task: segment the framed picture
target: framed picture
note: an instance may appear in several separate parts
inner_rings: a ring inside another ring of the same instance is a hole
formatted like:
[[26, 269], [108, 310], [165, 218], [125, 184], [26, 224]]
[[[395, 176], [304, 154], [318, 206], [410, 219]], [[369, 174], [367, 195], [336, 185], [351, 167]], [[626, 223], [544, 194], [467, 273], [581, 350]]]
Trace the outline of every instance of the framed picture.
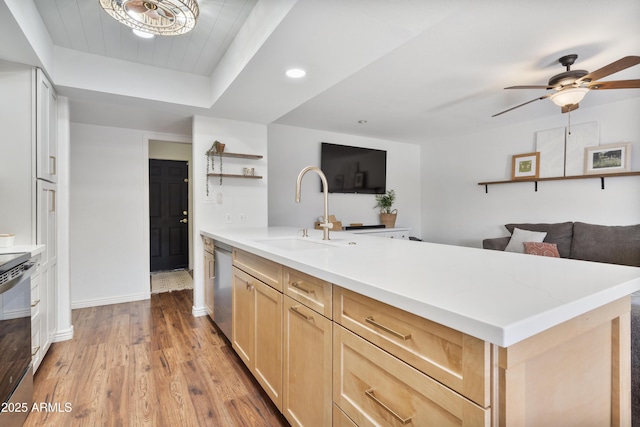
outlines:
[[631, 148], [631, 143], [616, 143], [585, 148], [585, 174], [604, 174], [626, 172], [630, 172]]
[[363, 188], [364, 184], [364, 172], [357, 172], [355, 175], [354, 187], [357, 188]]
[[534, 153], [530, 153], [514, 155], [512, 158], [512, 180], [524, 179], [539, 178], [540, 160], [540, 155], [539, 151]]

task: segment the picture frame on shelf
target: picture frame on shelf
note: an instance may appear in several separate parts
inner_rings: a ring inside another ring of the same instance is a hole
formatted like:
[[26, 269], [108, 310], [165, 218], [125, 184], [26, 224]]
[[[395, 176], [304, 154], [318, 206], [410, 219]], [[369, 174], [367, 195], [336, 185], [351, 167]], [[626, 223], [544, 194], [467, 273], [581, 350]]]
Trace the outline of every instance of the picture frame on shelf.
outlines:
[[512, 156], [512, 180], [527, 179], [538, 178], [540, 169], [540, 152], [536, 152], [532, 153], [518, 154]]
[[585, 175], [619, 173], [631, 171], [630, 163], [631, 159], [631, 142], [618, 143], [602, 145], [585, 148], [585, 167], [584, 171]]

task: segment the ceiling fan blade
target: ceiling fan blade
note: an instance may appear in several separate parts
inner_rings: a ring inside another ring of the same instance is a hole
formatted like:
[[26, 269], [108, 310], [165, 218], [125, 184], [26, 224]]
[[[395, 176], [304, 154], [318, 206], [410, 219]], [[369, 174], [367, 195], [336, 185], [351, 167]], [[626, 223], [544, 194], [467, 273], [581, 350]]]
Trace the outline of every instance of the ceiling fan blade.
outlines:
[[578, 109], [579, 107], [579, 103], [574, 103], [576, 104], [571, 104], [565, 105], [561, 107], [561, 112], [563, 113], [567, 113]]
[[588, 88], [596, 90], [603, 89], [621, 89], [636, 88], [640, 88], [640, 80], [619, 80], [621, 81], [599, 82], [592, 82], [588, 84]]
[[504, 88], [505, 89], [551, 89], [555, 88], [554, 86], [536, 85], [521, 85], [517, 86], [513, 86]]
[[628, 56], [616, 61], [584, 76], [578, 79], [575, 83], [579, 83], [585, 81], [594, 81], [610, 75], [623, 70], [630, 67], [640, 64], [640, 56]]
[[547, 95], [542, 96], [529, 101], [519, 105], [513, 107], [493, 115], [492, 117], [495, 117], [500, 115], [518, 108], [536, 101], [540, 100], [545, 99], [551, 96], [551, 94], [547, 94]]

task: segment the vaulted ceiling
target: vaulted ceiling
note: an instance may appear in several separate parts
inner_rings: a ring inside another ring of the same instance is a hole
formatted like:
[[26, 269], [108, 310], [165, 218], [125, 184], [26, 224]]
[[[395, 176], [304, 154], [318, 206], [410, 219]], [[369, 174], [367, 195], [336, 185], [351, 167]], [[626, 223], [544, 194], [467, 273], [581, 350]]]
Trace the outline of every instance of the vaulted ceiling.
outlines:
[[[545, 94], [544, 90], [502, 90], [507, 86], [525, 84], [545, 85], [550, 77], [565, 70], [556, 62], [559, 57], [573, 52], [580, 56], [573, 68], [592, 71], [626, 55], [640, 55], [640, 1], [544, 0], [534, 2], [527, 0], [200, 0], [200, 19], [194, 31], [185, 35], [142, 40], [102, 11], [97, 0], [0, 0], [0, 59], [40, 66], [47, 71], [59, 92], [70, 99], [72, 121], [183, 134], [191, 132], [190, 117], [195, 114], [261, 123], [276, 123], [418, 143], [428, 142], [451, 132], [468, 132], [561, 114], [559, 107], [544, 99], [498, 117], [490, 115]], [[636, 99], [640, 114], [640, 89], [589, 92], [573, 116], [578, 122], [581, 109], [625, 99]], [[605, 80], [640, 79], [640, 65], [605, 78]], [[297, 81], [284, 77], [286, 68], [302, 67], [308, 74]]]

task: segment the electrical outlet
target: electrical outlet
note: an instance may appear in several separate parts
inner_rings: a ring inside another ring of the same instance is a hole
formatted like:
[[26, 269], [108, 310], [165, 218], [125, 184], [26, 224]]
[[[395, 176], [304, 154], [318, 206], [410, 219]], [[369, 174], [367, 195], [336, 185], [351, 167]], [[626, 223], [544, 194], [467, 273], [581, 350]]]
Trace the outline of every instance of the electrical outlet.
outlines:
[[246, 219], [246, 217], [245, 213], [239, 213], [238, 218], [240, 223], [244, 223]]
[[227, 223], [232, 223], [232, 215], [231, 213], [227, 213], [225, 219]]

